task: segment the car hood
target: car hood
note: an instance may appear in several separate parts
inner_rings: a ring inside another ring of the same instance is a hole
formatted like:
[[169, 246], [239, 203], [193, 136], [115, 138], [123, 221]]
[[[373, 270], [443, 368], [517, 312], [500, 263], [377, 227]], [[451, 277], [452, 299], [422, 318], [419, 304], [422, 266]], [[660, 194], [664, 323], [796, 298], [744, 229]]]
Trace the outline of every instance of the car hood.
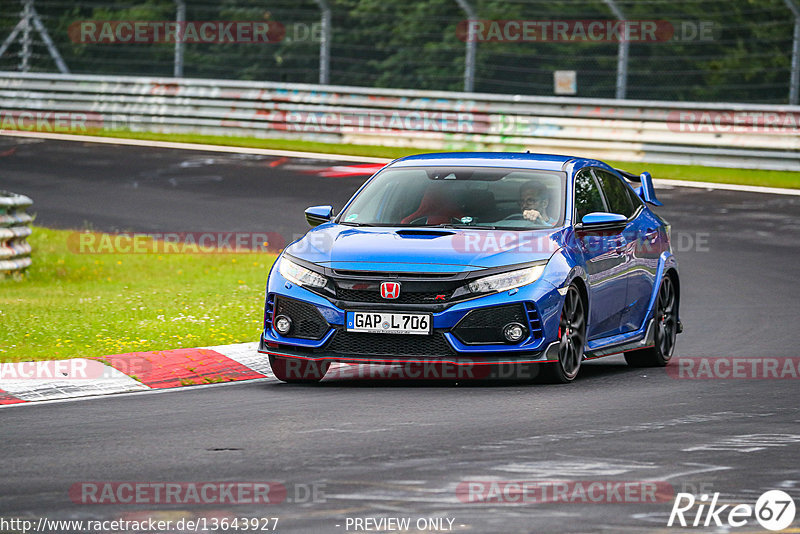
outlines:
[[297, 258], [335, 269], [350, 270], [375, 270], [395, 272], [461, 272], [548, 259], [562, 245], [563, 229], [525, 231], [399, 227], [389, 228], [355, 227], [331, 223], [327, 223], [310, 231], [302, 238], [286, 248], [286, 253]]

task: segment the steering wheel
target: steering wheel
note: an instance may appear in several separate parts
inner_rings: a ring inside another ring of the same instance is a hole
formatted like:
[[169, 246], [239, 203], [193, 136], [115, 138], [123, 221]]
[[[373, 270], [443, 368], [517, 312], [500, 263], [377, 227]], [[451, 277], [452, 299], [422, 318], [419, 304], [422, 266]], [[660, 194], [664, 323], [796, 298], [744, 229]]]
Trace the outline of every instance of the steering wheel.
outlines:
[[523, 214], [521, 213], [514, 213], [504, 218], [503, 220], [526, 220]]

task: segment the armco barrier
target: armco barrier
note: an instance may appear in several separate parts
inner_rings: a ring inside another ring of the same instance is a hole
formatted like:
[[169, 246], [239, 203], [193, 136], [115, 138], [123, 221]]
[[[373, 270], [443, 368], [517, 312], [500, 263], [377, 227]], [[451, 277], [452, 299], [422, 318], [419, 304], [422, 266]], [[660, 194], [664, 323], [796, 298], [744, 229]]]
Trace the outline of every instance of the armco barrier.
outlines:
[[34, 202], [26, 196], [0, 190], [0, 276], [21, 271], [25, 269], [31, 265], [31, 245], [25, 240], [31, 233], [30, 223], [33, 218], [24, 211]]
[[615, 160], [800, 171], [800, 107], [760, 105], [540, 97], [219, 80], [0, 72], [0, 128], [85, 133], [89, 131], [117, 130], [302, 139], [327, 142], [427, 148], [439, 150], [507, 150], [573, 154]]

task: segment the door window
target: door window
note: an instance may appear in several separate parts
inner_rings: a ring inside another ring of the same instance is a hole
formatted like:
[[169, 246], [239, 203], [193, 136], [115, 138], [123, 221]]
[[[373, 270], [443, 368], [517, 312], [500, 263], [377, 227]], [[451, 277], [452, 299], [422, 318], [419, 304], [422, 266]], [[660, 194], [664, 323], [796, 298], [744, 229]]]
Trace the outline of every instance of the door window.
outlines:
[[616, 176], [603, 170], [595, 169], [594, 171], [601, 185], [606, 200], [609, 206], [610, 212], [621, 214], [628, 218], [632, 216], [636, 208], [633, 204], [631, 198], [628, 193], [629, 188]]
[[586, 214], [594, 212], [602, 212], [606, 211], [599, 188], [594, 178], [590, 172], [586, 171], [582, 171], [577, 176], [575, 182], [575, 192], [576, 222], [580, 222]]

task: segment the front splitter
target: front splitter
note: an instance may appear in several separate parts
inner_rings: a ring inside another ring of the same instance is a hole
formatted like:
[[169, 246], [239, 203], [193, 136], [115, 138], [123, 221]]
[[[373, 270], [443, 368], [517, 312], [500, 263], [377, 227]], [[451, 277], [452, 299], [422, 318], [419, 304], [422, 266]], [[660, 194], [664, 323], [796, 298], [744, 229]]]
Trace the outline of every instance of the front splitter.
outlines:
[[557, 354], [555, 359], [548, 359], [546, 350], [522, 353], [518, 356], [500, 355], [483, 355], [479, 356], [457, 355], [450, 357], [398, 356], [375, 355], [371, 356], [364, 355], [354, 356], [342, 354], [321, 352], [310, 354], [305, 351], [296, 351], [285, 346], [275, 347], [269, 347], [262, 338], [257, 352], [279, 357], [299, 359], [320, 362], [333, 362], [359, 364], [421, 364], [440, 363], [461, 366], [484, 365], [522, 364], [531, 363], [547, 363], [557, 361]]

